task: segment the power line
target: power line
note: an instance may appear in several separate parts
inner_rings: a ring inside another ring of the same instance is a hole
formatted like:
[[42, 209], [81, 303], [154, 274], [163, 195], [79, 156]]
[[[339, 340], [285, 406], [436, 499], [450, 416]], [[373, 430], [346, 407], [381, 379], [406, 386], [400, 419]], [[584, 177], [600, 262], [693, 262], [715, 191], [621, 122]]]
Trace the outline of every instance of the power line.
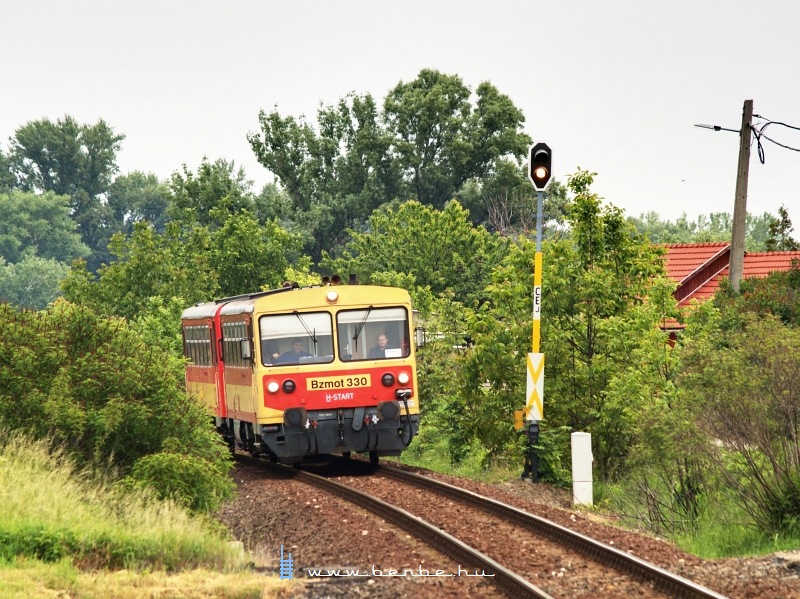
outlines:
[[[800, 131], [800, 127], [777, 121], [773, 121], [766, 119], [766, 122], [758, 127], [750, 125], [757, 143], [757, 150], [760, 162], [763, 164], [765, 163], [765, 153], [764, 148], [761, 142], [762, 137], [766, 140], [782, 148], [797, 152], [800, 152], [800, 148], [795, 148], [779, 142], [765, 135], [764, 132], [769, 125], [776, 125], [799, 131]], [[763, 119], [766, 117], [758, 115], [753, 115], [758, 118]]]

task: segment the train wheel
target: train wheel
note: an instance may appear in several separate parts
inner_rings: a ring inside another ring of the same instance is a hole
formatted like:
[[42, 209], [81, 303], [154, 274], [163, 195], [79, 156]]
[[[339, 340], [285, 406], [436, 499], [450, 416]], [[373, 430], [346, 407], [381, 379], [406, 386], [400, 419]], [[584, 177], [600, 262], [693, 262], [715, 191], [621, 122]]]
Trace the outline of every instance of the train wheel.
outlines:
[[371, 465], [376, 466], [379, 464], [379, 459], [377, 451], [370, 451], [369, 454], [369, 460]]

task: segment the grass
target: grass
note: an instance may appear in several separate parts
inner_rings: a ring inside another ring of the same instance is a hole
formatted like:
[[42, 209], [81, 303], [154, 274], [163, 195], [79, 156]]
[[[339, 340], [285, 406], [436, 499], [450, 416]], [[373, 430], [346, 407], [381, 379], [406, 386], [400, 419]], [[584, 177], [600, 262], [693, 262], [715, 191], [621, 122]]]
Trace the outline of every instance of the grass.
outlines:
[[697, 530], [691, 534], [677, 534], [671, 539], [684, 550], [705, 559], [763, 555], [779, 551], [800, 549], [800, 538], [789, 534], [779, 535], [768, 535], [752, 526], [746, 525], [747, 517], [736, 505], [723, 505], [717, 502], [713, 508], [708, 508], [698, 522]]
[[77, 470], [63, 454], [51, 451], [44, 443], [32, 443], [17, 435], [0, 446], [0, 563], [0, 597], [53, 597], [64, 591], [71, 597], [225, 597], [236, 598], [273, 596], [289, 582], [256, 574], [248, 570], [248, 557], [227, 539], [220, 526], [208, 518], [192, 515], [176, 504], [116, 492], [112, 486]]
[[422, 443], [415, 440], [399, 458], [394, 458], [399, 462], [407, 465], [426, 469], [441, 473], [470, 479], [490, 484], [506, 481], [515, 478], [519, 478], [522, 471], [522, 465], [493, 463], [490, 467], [485, 467], [487, 452], [477, 442], [468, 450], [464, 458], [455, 463], [451, 458], [446, 439], [440, 437], [429, 439], [423, 438]]
[[598, 483], [595, 488], [595, 498], [600, 500], [596, 503], [597, 509], [614, 513], [627, 528], [646, 529], [672, 542], [685, 551], [704, 559], [758, 556], [780, 551], [800, 549], [800, 538], [791, 534], [768, 535], [753, 525], [750, 516], [728, 495], [718, 492], [713, 499], [707, 499], [702, 505], [700, 514], [690, 527], [686, 516], [664, 510], [664, 515], [674, 518], [674, 522], [667, 523], [671, 530], [660, 529], [654, 530], [644, 505], [634, 487], [621, 482], [611, 485]]
[[179, 572], [119, 570], [115, 571], [81, 571], [66, 559], [56, 563], [46, 563], [36, 560], [19, 559], [0, 566], [0, 599], [51, 599], [58, 596], [85, 599], [139, 599], [143, 597], [161, 597], [195, 599], [217, 598], [224, 599], [259, 599], [278, 596], [297, 584], [248, 572], [233, 574], [204, 569], [196, 569]]

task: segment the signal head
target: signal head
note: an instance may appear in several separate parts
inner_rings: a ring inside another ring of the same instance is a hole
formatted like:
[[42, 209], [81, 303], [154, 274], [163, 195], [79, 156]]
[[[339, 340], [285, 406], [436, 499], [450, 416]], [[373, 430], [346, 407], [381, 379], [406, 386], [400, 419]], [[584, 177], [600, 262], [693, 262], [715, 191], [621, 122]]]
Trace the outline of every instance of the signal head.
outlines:
[[552, 153], [550, 147], [541, 142], [531, 146], [529, 153], [529, 178], [537, 191], [544, 191], [549, 183], [552, 173]]

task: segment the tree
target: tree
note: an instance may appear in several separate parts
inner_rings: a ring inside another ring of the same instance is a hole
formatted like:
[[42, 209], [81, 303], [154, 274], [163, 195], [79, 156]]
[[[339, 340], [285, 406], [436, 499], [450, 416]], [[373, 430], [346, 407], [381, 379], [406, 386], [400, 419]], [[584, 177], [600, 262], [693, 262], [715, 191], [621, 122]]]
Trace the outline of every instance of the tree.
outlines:
[[10, 156], [17, 181], [17, 186], [24, 191], [41, 192], [49, 191], [70, 197], [71, 217], [77, 222], [83, 241], [95, 252], [89, 261], [91, 268], [97, 268], [104, 257], [105, 246], [110, 235], [107, 226], [109, 216], [107, 208], [102, 202], [117, 171], [116, 155], [125, 136], [115, 134], [112, 128], [102, 120], [93, 125], [81, 125], [70, 115], [53, 122], [48, 119], [29, 122], [18, 129], [10, 141]]
[[530, 143], [530, 138], [520, 130], [525, 120], [522, 113], [509, 99], [488, 82], [481, 83], [477, 89], [477, 103], [474, 109], [470, 103], [471, 90], [463, 84], [459, 77], [442, 74], [436, 70], [424, 69], [413, 82], [399, 83], [386, 97], [384, 108], [388, 131], [392, 134], [400, 165], [413, 191], [415, 199], [440, 209], [466, 181], [486, 175], [498, 159], [510, 155], [516, 157], [522, 156]]
[[788, 211], [783, 204], [778, 210], [779, 214], [779, 218], [772, 221], [769, 225], [769, 238], [766, 243], [766, 251], [790, 251], [800, 249], [800, 243], [792, 238], [790, 234], [794, 230], [788, 214]]
[[[253, 210], [253, 201], [252, 182], [248, 180], [242, 167], [237, 170], [234, 163], [219, 159], [212, 163], [205, 156], [195, 174], [183, 165], [183, 173], [177, 172], [173, 173], [170, 183], [172, 194], [169, 210], [172, 219], [182, 221], [187, 224], [197, 223], [204, 226], [219, 227], [222, 221], [212, 219], [212, 211], [224, 200], [228, 212], [232, 214], [242, 210]], [[217, 219], [224, 219], [224, 214], [215, 211]]]
[[733, 322], [749, 313], [776, 316], [787, 325], [800, 326], [800, 261], [794, 261], [789, 271], [776, 271], [763, 278], [753, 277], [742, 280], [740, 288], [741, 298], [733, 291], [726, 279], [714, 299], [714, 304], [723, 311], [728, 321]]
[[[537, 215], [537, 194], [527, 177], [527, 166], [518, 164], [509, 160], [500, 160], [492, 173], [481, 180], [473, 180], [466, 183], [455, 196], [470, 212], [471, 221], [505, 237], [516, 237], [535, 234]], [[543, 203], [543, 239], [555, 239], [564, 234], [568, 228], [567, 217], [567, 206], [569, 202], [566, 188], [554, 179], [544, 194]]]
[[345, 230], [363, 230], [372, 211], [389, 201], [413, 199], [441, 209], [467, 181], [487, 175], [493, 171], [497, 162], [509, 156], [519, 159], [524, 153], [530, 139], [521, 132], [522, 113], [489, 83], [480, 84], [477, 91], [478, 100], [474, 109], [470, 101], [471, 92], [458, 77], [443, 75], [437, 71], [423, 70], [415, 81], [397, 86], [388, 94], [381, 111], [372, 96], [350, 94], [335, 105], [319, 108], [316, 129], [302, 117], [283, 116], [276, 110], [259, 113], [261, 131], [247, 136], [260, 163], [273, 172], [292, 201], [296, 211], [294, 220], [310, 232], [313, 243], [308, 249], [315, 260], [320, 259], [323, 250], [334, 251], [346, 241]]
[[162, 497], [169, 496], [195, 510], [211, 511], [232, 493], [233, 484], [228, 477], [231, 462], [228, 451], [210, 424], [203, 405], [183, 392], [183, 361], [147, 344], [121, 319], [100, 317], [87, 307], [61, 301], [48, 310], [35, 313], [0, 305], [0, 428], [21, 431], [35, 439], [48, 439], [74, 456], [79, 466], [113, 470], [127, 476], [130, 486], [151, 486]]
[[276, 175], [293, 204], [295, 211], [294, 219], [309, 235], [309, 252], [318, 260], [323, 249], [331, 250], [344, 241], [343, 234], [348, 228], [360, 229], [372, 211], [383, 203], [402, 195], [402, 174], [390, 153], [391, 139], [382, 124], [375, 101], [370, 95], [360, 96], [351, 94], [334, 106], [322, 107], [318, 112], [319, 134], [303, 118], [283, 117], [276, 111], [260, 113], [261, 135], [251, 134], [248, 138], [259, 162]]
[[11, 189], [16, 183], [16, 181], [11, 160], [9, 156], [3, 153], [2, 148], [0, 148], [0, 192], [7, 191]]
[[160, 298], [165, 301], [179, 296], [186, 306], [215, 297], [219, 290], [218, 274], [210, 264], [211, 242], [207, 229], [199, 227], [184, 230], [175, 222], [168, 223], [164, 234], [159, 235], [150, 223], [139, 221], [130, 237], [119, 233], [112, 237], [109, 248], [115, 260], [101, 267], [96, 276], [89, 272], [84, 263], [75, 264], [63, 284], [64, 297], [74, 303], [89, 306], [99, 314], [119, 316], [135, 321], [147, 309], [150, 298]]
[[700, 408], [696, 424], [710, 438], [718, 441], [709, 445], [716, 472], [729, 492], [749, 515], [757, 528], [769, 534], [796, 534], [800, 527], [800, 351], [800, 329], [781, 323], [775, 316], [736, 312], [725, 307], [721, 312], [715, 310], [688, 342], [681, 381], [686, 391]]
[[297, 262], [301, 248], [300, 238], [287, 232], [274, 220], [261, 226], [251, 213], [244, 211], [230, 215], [224, 202], [212, 211], [211, 219], [225, 219], [220, 227], [211, 235], [211, 263], [218, 274], [222, 295], [231, 296], [265, 289], [278, 288], [285, 279], [285, 274], [292, 258]]
[[[690, 221], [685, 213], [673, 222], [668, 220], [662, 220], [654, 210], [636, 217], [627, 217], [639, 233], [647, 236], [651, 242], [658, 244], [681, 243], [731, 242], [732, 218], [729, 213], [712, 213], [708, 215], [699, 215], [695, 221]], [[774, 220], [773, 216], [766, 212], [759, 216], [746, 214], [746, 250], [752, 252], [765, 251], [769, 226]]]
[[4, 215], [0, 222], [0, 254], [7, 262], [16, 263], [23, 259], [23, 255], [34, 255], [44, 259], [50, 259], [60, 262], [68, 263], [75, 258], [88, 256], [90, 250], [81, 240], [75, 222], [70, 218], [69, 198], [49, 192], [38, 195], [28, 192], [12, 191], [7, 193], [0, 192], [0, 214]]
[[35, 310], [41, 310], [61, 296], [60, 283], [66, 277], [69, 270], [68, 265], [52, 259], [47, 259], [31, 255], [25, 255], [17, 264], [8, 264], [0, 257], [0, 301], [24, 308]]
[[[575, 197], [569, 211], [570, 236], [544, 245], [542, 348], [547, 357], [544, 431], [584, 431], [592, 433], [596, 472], [601, 479], [614, 478], [626, 460], [633, 437], [629, 426], [636, 407], [609, 393], [609, 385], [630, 367], [640, 340], [647, 338], [672, 307], [671, 284], [666, 278], [660, 252], [633, 231], [617, 208], [602, 205], [599, 198], [588, 189], [594, 176], [583, 170], [570, 177], [568, 185]], [[464, 387], [459, 397], [468, 414], [466, 429], [494, 451], [514, 446], [512, 411], [521, 407], [525, 393], [525, 356], [530, 346], [534, 243], [521, 237], [493, 275], [492, 284], [487, 290], [488, 299], [470, 322], [468, 333], [474, 345], [464, 364]], [[629, 402], [644, 401], [644, 392]], [[558, 456], [549, 455], [547, 459], [557, 464]], [[553, 439], [547, 441], [564, 448], [563, 437], [560, 445]]]
[[130, 234], [137, 222], [146, 221], [152, 223], [158, 232], [163, 232], [168, 219], [167, 211], [170, 195], [170, 191], [167, 185], [159, 181], [155, 175], [137, 171], [117, 177], [109, 188], [107, 201], [113, 220], [113, 225], [116, 231]]
[[387, 272], [413, 274], [417, 288], [427, 288], [435, 295], [449, 296], [467, 306], [480, 303], [491, 272], [506, 250], [506, 242], [499, 237], [489, 233], [483, 227], [474, 227], [469, 221], [467, 211], [454, 201], [449, 203], [440, 211], [415, 201], [409, 201], [399, 205], [387, 206], [375, 212], [369, 219], [368, 232], [362, 233], [350, 230], [351, 239], [345, 246], [341, 258], [333, 259], [326, 254], [320, 264], [322, 270], [334, 274], [357, 273], [361, 280], [369, 281], [376, 273]]

